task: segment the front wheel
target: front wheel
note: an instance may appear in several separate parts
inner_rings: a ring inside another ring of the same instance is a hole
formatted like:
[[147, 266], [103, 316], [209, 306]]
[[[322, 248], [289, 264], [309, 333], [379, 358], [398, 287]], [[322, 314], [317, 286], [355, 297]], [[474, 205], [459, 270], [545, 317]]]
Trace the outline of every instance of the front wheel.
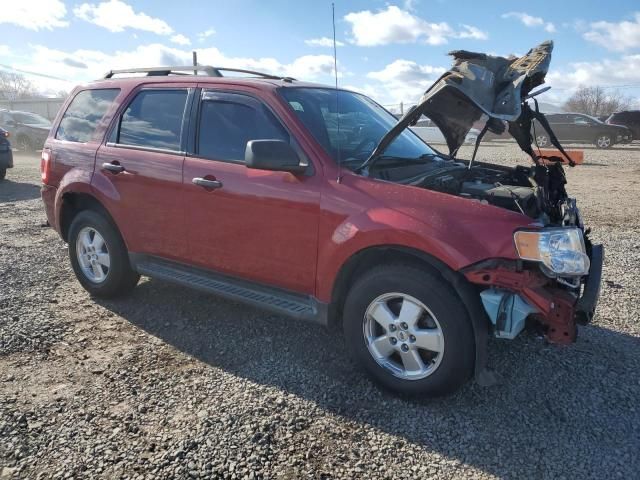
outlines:
[[602, 135], [598, 137], [597, 137], [595, 142], [597, 147], [597, 148], [604, 149], [610, 148], [613, 144], [611, 137], [608, 135]]
[[404, 265], [390, 265], [375, 268], [364, 274], [351, 289], [345, 302], [343, 324], [347, 345], [354, 358], [376, 382], [385, 387], [400, 393], [412, 395], [438, 395], [453, 392], [469, 379], [473, 371], [475, 347], [472, 327], [466, 311], [450, 285], [441, 278], [421, 269]]
[[72, 266], [78, 280], [89, 293], [97, 297], [110, 298], [125, 294], [134, 288], [140, 277], [130, 266], [128, 255], [125, 244], [116, 228], [102, 215], [92, 210], [85, 210], [77, 214], [70, 227], [69, 234], [69, 254]]

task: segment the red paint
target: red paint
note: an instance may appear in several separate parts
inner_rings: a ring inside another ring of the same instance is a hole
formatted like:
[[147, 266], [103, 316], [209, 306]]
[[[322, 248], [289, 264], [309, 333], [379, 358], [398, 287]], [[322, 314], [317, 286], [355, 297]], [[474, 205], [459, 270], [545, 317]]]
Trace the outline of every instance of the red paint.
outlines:
[[[398, 245], [420, 250], [437, 258], [456, 271], [487, 259], [498, 258], [515, 260], [517, 256], [512, 239], [514, 230], [531, 224], [531, 220], [524, 215], [450, 195], [363, 177], [338, 169], [276, 92], [281, 83], [259, 80], [220, 78], [199, 78], [197, 85], [192, 77], [109, 79], [94, 83], [91, 88], [121, 88], [120, 93], [90, 142], [77, 144], [55, 140], [54, 134], [62, 113], [58, 116], [46, 145], [53, 155], [49, 185], [42, 193], [51, 223], [58, 231], [62, 195], [67, 192], [83, 192], [93, 196], [111, 213], [131, 252], [159, 255], [244, 278], [315, 296], [321, 301], [330, 302], [335, 278], [347, 260], [361, 250], [376, 246]], [[176, 86], [205, 88], [248, 93], [265, 103], [290, 131], [313, 166], [314, 174], [307, 176], [288, 173], [251, 170], [239, 163], [220, 162], [176, 154], [137, 150], [107, 145], [106, 134], [132, 97], [142, 86], [146, 88]], [[523, 290], [533, 302], [547, 302], [532, 278], [521, 277]], [[214, 178], [223, 183], [223, 188], [210, 190], [191, 184], [194, 177]], [[126, 171], [116, 174], [101, 169], [104, 162], [119, 162]], [[85, 87], [79, 87], [70, 98]]]
[[476, 284], [504, 288], [518, 293], [539, 310], [538, 318], [542, 324], [547, 327], [546, 335], [548, 340], [555, 343], [568, 344], [575, 341], [577, 333], [574, 306], [577, 299], [567, 291], [552, 287], [550, 279], [539, 272], [530, 270], [524, 270], [518, 271], [514, 265], [503, 262], [501, 264], [487, 268], [479, 267], [466, 270], [465, 275], [470, 282]]

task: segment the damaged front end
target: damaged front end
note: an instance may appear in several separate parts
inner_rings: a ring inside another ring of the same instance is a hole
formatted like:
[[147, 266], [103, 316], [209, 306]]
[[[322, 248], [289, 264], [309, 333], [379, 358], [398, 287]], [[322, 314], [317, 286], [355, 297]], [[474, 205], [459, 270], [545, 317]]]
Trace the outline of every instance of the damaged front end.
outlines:
[[[587, 323], [593, 316], [599, 293], [603, 258], [603, 246], [591, 244], [581, 219], [575, 199], [569, 197], [565, 189], [566, 181], [563, 164], [574, 167], [573, 160], [560, 145], [544, 116], [538, 110], [532, 90], [543, 83], [550, 63], [553, 42], [543, 43], [519, 58], [506, 58], [465, 51], [453, 51], [454, 65], [427, 90], [420, 100], [382, 139], [360, 169], [363, 175], [391, 179], [388, 167], [384, 172], [376, 166], [377, 161], [400, 134], [424, 115], [431, 119], [442, 131], [449, 149], [449, 156], [442, 156], [414, 173], [394, 177], [397, 182], [453, 195], [518, 212], [532, 219], [531, 228], [514, 232], [514, 243], [520, 260], [493, 259], [467, 268], [462, 272], [468, 281], [477, 286], [485, 310], [499, 338], [513, 339], [521, 332], [528, 318], [538, 319], [550, 341], [565, 344], [576, 340], [576, 323]], [[502, 133], [506, 127], [534, 165], [510, 167], [474, 161], [479, 144], [487, 131]], [[549, 139], [557, 149], [557, 154], [547, 157], [532, 148], [534, 119], [547, 131]], [[487, 120], [478, 137], [472, 157], [468, 160], [457, 159], [456, 155], [470, 129], [482, 118]], [[535, 108], [528, 106], [532, 98]]]

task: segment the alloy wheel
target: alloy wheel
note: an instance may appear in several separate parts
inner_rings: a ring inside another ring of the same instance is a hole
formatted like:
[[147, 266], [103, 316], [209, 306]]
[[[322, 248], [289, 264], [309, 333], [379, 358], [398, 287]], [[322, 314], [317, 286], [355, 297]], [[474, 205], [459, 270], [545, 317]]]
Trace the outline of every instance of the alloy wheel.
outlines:
[[20, 151], [25, 152], [30, 151], [31, 149], [31, 143], [28, 137], [22, 135], [16, 139], [16, 146]]
[[76, 253], [79, 264], [84, 275], [93, 283], [101, 283], [105, 281], [109, 273], [110, 267], [110, 255], [105, 241], [101, 234], [95, 229], [91, 227], [84, 227], [78, 234], [76, 245]]
[[606, 148], [610, 147], [611, 143], [611, 138], [608, 136], [605, 135], [598, 137], [596, 141], [598, 147], [601, 148]]
[[376, 298], [368, 307], [365, 313], [363, 325], [364, 339], [370, 354], [377, 363], [395, 376], [404, 380], [420, 380], [434, 373], [442, 361], [445, 345], [443, 332], [435, 316], [424, 304], [412, 296], [401, 293], [387, 293]]
[[536, 138], [536, 143], [538, 147], [546, 147], [548, 143], [548, 138], [544, 135], [537, 135]]

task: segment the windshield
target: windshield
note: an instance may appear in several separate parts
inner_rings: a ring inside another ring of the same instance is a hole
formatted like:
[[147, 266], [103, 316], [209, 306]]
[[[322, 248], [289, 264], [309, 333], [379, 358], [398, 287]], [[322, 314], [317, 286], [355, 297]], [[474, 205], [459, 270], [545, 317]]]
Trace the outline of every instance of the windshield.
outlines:
[[25, 112], [14, 112], [13, 116], [16, 122], [29, 125], [41, 125], [50, 126], [51, 122], [47, 119], [39, 115]]
[[[398, 121], [393, 115], [365, 96], [347, 91], [323, 88], [300, 88], [280, 88], [281, 94], [314, 137], [337, 162], [338, 156], [348, 168], [354, 168], [368, 158], [383, 137]], [[418, 159], [425, 155], [434, 155], [434, 151], [410, 130], [404, 130], [389, 146], [384, 153], [385, 157], [393, 157], [403, 159]]]

